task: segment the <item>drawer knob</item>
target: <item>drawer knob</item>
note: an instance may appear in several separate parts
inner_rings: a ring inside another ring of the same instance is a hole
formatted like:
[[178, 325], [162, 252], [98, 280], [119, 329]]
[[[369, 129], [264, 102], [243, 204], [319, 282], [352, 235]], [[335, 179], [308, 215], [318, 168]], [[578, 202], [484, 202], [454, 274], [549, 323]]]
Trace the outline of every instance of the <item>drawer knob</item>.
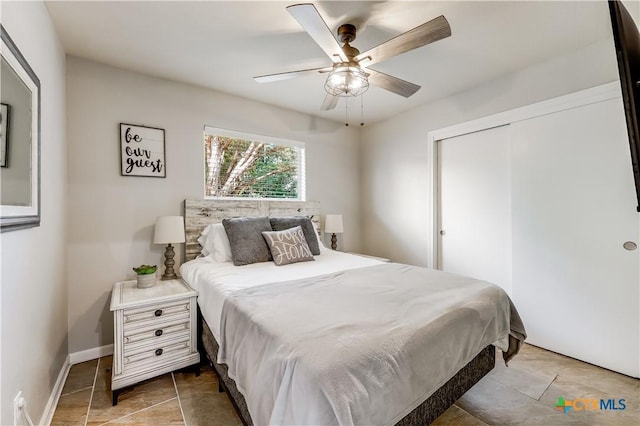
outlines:
[[155, 336], [159, 336], [158, 337], [162, 335], [163, 334], [163, 330], [161, 329], [159, 329], [155, 331]]
[[158, 356], [162, 355], [163, 351], [163, 350], [164, 349], [160, 348], [155, 351], [155, 355]]
[[157, 317], [161, 316], [163, 312], [161, 309], [159, 309], [155, 311], [154, 314]]

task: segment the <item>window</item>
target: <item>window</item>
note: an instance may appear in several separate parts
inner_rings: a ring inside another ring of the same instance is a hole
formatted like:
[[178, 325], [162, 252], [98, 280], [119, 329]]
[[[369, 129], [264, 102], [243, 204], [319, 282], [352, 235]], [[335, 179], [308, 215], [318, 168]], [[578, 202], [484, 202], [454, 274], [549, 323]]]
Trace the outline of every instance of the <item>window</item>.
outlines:
[[296, 142], [209, 127], [205, 127], [204, 138], [205, 164], [205, 197], [260, 198], [305, 200], [304, 159], [304, 144]]

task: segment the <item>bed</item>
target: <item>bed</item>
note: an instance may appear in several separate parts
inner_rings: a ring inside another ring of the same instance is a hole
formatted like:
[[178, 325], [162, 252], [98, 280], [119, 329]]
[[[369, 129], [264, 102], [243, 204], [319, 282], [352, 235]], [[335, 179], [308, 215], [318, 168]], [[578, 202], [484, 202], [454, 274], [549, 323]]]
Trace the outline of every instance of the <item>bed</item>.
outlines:
[[181, 267], [181, 275], [199, 294], [201, 348], [212, 364], [244, 424], [378, 424], [423, 425], [433, 421], [494, 367], [495, 345], [504, 351], [505, 361], [515, 354], [526, 336], [516, 310], [502, 290], [491, 284], [430, 270], [322, 249], [314, 261], [281, 266], [268, 262], [239, 266], [197, 257], [202, 249], [197, 239], [205, 227], [231, 217], [258, 217], [307, 216], [318, 226], [319, 204], [314, 202], [211, 200], [185, 200], [185, 262]]

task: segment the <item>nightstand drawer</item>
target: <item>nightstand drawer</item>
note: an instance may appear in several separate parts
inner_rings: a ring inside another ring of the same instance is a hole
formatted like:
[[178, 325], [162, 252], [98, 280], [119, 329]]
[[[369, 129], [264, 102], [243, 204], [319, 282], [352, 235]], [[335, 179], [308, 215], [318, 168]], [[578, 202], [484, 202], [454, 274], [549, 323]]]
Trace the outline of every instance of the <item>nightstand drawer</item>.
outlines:
[[166, 337], [174, 337], [178, 334], [189, 330], [190, 326], [189, 318], [175, 320], [174, 321], [157, 324], [154, 323], [144, 327], [136, 328], [125, 328], [124, 333], [124, 341], [125, 353], [128, 345], [136, 343], [142, 343], [147, 341], [150, 343]]
[[154, 365], [156, 368], [164, 363], [175, 358], [187, 355], [191, 352], [188, 335], [185, 340], [177, 342], [166, 343], [162, 345], [158, 345], [146, 346], [130, 352], [129, 354], [125, 353], [123, 361], [125, 372], [131, 369], [140, 369], [147, 365]]
[[186, 330], [179, 331], [169, 336], [163, 336], [140, 340], [141, 341], [130, 343], [125, 343], [123, 346], [123, 355], [126, 357], [135, 356], [152, 348], [154, 349], [161, 348], [186, 341], [191, 342], [191, 332], [187, 328]]
[[178, 302], [168, 303], [151, 307], [145, 307], [133, 309], [125, 309], [123, 312], [124, 326], [124, 330], [134, 327], [144, 326], [145, 321], [150, 321], [150, 322], [176, 319], [189, 318], [190, 312], [190, 304], [189, 300], [183, 300]]

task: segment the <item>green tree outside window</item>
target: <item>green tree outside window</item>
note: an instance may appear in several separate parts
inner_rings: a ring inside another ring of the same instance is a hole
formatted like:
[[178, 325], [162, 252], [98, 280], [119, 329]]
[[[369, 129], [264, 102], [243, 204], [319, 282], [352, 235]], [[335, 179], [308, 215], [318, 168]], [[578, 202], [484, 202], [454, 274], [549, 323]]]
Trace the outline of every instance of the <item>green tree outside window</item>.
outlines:
[[205, 196], [218, 197], [276, 198], [300, 199], [300, 163], [304, 152], [303, 148], [207, 134], [204, 139], [205, 149]]

